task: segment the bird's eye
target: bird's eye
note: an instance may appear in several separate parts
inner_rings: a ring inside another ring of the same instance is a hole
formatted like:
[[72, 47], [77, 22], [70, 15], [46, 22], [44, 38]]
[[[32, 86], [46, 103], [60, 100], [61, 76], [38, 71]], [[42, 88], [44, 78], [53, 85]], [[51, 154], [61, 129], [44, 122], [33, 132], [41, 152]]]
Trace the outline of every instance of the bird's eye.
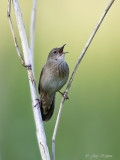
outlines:
[[54, 53], [58, 52], [56, 51], [52, 52]]

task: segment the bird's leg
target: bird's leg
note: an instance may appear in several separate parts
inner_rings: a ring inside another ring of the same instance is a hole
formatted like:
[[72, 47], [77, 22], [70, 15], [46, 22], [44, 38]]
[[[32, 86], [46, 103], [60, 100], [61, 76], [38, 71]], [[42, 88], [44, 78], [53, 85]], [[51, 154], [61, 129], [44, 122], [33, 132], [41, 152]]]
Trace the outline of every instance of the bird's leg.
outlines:
[[35, 105], [34, 107], [35, 107], [39, 104], [41, 106], [42, 97], [39, 99], [35, 99], [38, 101]]
[[65, 92], [62, 93], [61, 91], [58, 91], [66, 100], [70, 98], [65, 94]]

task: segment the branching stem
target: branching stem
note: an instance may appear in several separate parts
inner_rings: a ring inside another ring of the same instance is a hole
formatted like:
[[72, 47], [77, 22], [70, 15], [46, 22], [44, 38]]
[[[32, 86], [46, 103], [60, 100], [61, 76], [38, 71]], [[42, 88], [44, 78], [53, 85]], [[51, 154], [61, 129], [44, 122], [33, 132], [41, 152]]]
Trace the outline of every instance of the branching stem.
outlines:
[[[36, 133], [39, 147], [42, 159], [45, 160], [50, 160], [50, 157], [48, 148], [45, 134], [42, 120], [41, 115], [39, 103], [38, 104], [37, 99], [38, 99], [37, 94], [35, 80], [33, 66], [33, 56], [30, 55], [33, 54], [34, 54], [33, 48], [34, 44], [34, 30], [35, 20], [35, 16], [31, 19], [32, 23], [31, 21], [32, 27], [31, 32], [33, 32], [31, 38], [31, 43], [33, 42], [31, 49], [29, 48], [26, 34], [22, 17], [21, 11], [17, 0], [12, 0], [17, 23], [17, 26], [18, 28], [21, 41], [24, 58], [24, 60], [20, 52], [17, 42], [15, 34], [13, 27], [12, 21], [10, 16], [11, 4], [11, 0], [8, 0], [8, 8], [7, 13], [10, 25], [10, 26], [15, 44], [15, 45], [17, 52], [22, 64], [27, 67], [27, 70], [29, 82], [31, 95], [32, 101], [33, 110], [35, 122], [36, 128]], [[35, 0], [34, 0], [33, 7], [35, 10], [36, 11], [37, 1]], [[36, 107], [33, 106], [37, 105], [36, 106]], [[31, 65], [31, 69], [30, 67]]]
[[32, 10], [31, 17], [30, 32], [30, 44], [31, 58], [33, 61], [32, 60], [33, 72], [34, 70], [34, 42], [35, 30], [35, 26], [36, 12], [37, 4], [37, 0], [33, 0], [33, 6]]

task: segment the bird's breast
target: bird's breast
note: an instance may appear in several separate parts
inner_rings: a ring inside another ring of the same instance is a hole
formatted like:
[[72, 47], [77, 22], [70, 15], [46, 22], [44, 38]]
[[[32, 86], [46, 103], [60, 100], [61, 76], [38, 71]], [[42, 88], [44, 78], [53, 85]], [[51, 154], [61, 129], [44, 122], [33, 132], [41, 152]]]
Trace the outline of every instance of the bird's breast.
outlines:
[[61, 89], [67, 81], [68, 79], [69, 74], [69, 70], [68, 66], [66, 62], [61, 62], [63, 63], [56, 63], [56, 64], [54, 63], [50, 65], [51, 64], [46, 64], [49, 66], [45, 66], [44, 69], [44, 73], [42, 74], [41, 81], [41, 86], [42, 90], [47, 91], [45, 92], [53, 93]]

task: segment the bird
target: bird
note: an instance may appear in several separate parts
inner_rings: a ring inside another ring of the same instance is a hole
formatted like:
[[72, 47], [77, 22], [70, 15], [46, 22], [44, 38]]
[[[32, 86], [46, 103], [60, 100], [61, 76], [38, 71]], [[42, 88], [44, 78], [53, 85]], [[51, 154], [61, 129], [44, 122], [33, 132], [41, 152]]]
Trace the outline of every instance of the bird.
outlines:
[[40, 76], [38, 86], [38, 91], [40, 95], [40, 99], [39, 101], [42, 118], [43, 121], [47, 121], [50, 120], [53, 114], [55, 106], [55, 96], [58, 91], [63, 95], [64, 93], [63, 94], [60, 90], [66, 83], [68, 79], [69, 75], [69, 69], [68, 65], [65, 61], [65, 54], [69, 52], [63, 52], [64, 46], [66, 45], [65, 43], [62, 47], [58, 48], [53, 48], [50, 52], [48, 56], [46, 64], [44, 65], [40, 74]]

